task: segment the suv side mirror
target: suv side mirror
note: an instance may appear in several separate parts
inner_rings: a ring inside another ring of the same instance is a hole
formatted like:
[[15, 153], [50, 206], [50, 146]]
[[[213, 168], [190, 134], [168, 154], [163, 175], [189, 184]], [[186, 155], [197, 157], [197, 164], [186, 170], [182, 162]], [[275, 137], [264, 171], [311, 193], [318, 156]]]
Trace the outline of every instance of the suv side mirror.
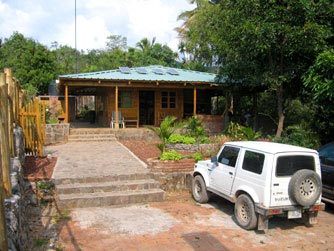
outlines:
[[214, 165], [214, 166], [218, 166], [218, 160], [216, 156], [212, 156], [214, 157], [211, 157], [211, 163], [215, 164]]

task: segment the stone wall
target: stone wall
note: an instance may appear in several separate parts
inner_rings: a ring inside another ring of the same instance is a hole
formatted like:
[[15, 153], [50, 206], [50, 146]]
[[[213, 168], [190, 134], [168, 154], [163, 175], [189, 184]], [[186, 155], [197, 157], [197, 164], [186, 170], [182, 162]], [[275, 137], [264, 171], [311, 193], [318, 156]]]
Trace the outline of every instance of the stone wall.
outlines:
[[58, 143], [63, 143], [68, 141], [69, 132], [70, 124], [68, 123], [61, 123], [57, 124], [46, 124], [46, 130], [45, 141], [45, 145], [53, 144]]
[[29, 228], [26, 209], [27, 207], [27, 201], [25, 197], [25, 189], [26, 191], [25, 183], [23, 177], [23, 169], [18, 157], [16, 157], [11, 159], [11, 174], [12, 194], [11, 198], [5, 200], [5, 214], [7, 226], [7, 234], [9, 247], [8, 247], [10, 251], [24, 250], [28, 250], [29, 237]]
[[191, 190], [192, 178], [191, 173], [193, 170], [195, 161], [192, 159], [185, 159], [177, 161], [161, 161], [155, 158], [147, 160], [148, 164], [148, 168], [150, 169], [153, 174], [154, 178], [160, 182], [161, 188], [165, 191], [170, 191]]
[[159, 139], [153, 131], [146, 128], [123, 128], [125, 129], [115, 130], [115, 135], [118, 140], [144, 140], [142, 139], [154, 141], [160, 140]]
[[218, 151], [221, 145], [219, 144], [167, 144], [166, 146], [166, 150], [175, 150], [179, 152], [191, 152], [193, 153], [198, 152], [205, 156], [211, 156], [215, 155]]

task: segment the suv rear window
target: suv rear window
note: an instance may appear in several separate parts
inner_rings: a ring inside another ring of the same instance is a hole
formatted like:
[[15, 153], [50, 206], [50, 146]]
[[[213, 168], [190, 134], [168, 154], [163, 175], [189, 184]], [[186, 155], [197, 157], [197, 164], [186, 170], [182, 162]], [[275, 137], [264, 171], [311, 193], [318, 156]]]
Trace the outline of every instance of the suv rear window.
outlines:
[[293, 155], [291, 156], [284, 156], [278, 157], [277, 162], [276, 171], [276, 175], [277, 177], [284, 176], [291, 176], [297, 171], [303, 169], [315, 170], [315, 162], [313, 157], [311, 156]]

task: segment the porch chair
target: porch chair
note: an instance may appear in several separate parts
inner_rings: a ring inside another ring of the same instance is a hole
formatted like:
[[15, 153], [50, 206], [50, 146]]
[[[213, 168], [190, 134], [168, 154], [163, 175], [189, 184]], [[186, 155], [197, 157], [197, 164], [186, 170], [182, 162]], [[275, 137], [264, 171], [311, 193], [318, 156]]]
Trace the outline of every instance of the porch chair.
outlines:
[[[120, 126], [120, 127], [125, 128], [124, 116], [123, 118], [121, 112], [122, 111], [118, 111], [118, 122]], [[114, 128], [114, 126], [116, 123], [116, 111], [112, 111], [112, 117], [110, 123], [110, 128]]]

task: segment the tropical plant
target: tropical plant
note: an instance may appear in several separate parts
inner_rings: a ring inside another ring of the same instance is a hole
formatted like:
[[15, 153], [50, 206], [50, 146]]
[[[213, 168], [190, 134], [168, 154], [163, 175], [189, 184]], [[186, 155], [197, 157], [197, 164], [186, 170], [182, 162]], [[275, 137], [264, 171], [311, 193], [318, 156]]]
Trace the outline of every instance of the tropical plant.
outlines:
[[178, 127], [179, 126], [176, 122], [175, 124], [177, 118], [174, 116], [167, 116], [161, 123], [159, 127], [151, 127], [153, 126], [146, 127], [151, 130], [158, 136], [161, 141], [161, 143], [159, 143], [156, 145], [159, 150], [163, 153], [165, 152], [166, 144], [168, 141], [170, 137], [175, 131]]

